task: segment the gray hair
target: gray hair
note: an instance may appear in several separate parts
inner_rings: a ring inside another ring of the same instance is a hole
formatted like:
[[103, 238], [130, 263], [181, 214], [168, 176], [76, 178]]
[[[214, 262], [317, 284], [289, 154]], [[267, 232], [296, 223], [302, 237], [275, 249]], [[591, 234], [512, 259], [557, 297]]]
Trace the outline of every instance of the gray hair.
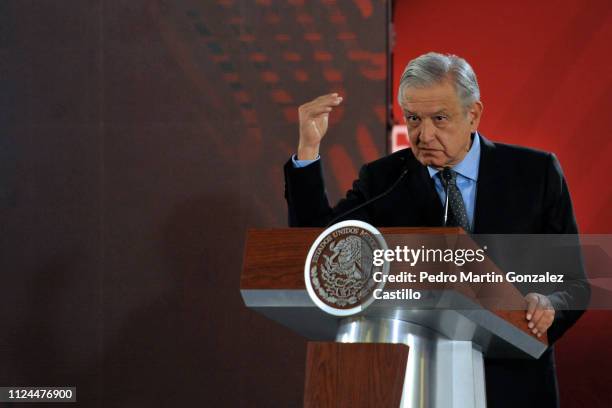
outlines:
[[476, 76], [472, 68], [466, 60], [455, 55], [449, 54], [446, 55], [433, 52], [429, 52], [410, 61], [406, 67], [400, 79], [398, 95], [398, 101], [401, 105], [404, 95], [405, 88], [414, 87], [420, 88], [434, 85], [450, 79], [454, 85], [459, 98], [465, 109], [473, 103], [480, 100], [480, 92]]

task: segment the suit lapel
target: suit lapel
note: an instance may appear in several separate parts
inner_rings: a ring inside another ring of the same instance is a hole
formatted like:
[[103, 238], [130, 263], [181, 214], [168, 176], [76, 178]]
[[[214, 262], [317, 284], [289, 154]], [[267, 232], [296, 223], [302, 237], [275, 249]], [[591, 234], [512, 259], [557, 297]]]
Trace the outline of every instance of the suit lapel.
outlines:
[[481, 142], [481, 151], [476, 194], [474, 229], [474, 233], [489, 233], [493, 230], [496, 223], [496, 218], [500, 216], [499, 212], [495, 211], [496, 206], [502, 193], [495, 177], [496, 172], [495, 169], [496, 164], [495, 159], [495, 145], [480, 134]]
[[435, 183], [428, 172], [426, 167], [421, 165], [418, 177], [419, 191], [425, 192], [422, 197], [421, 208], [422, 214], [426, 221], [425, 225], [432, 226], [441, 226], [443, 221], [442, 218], [443, 208], [438, 194], [435, 188]]
[[425, 166], [418, 162], [409, 149], [406, 150], [409, 156], [405, 158], [411, 168], [405, 181], [402, 185], [400, 191], [402, 202], [409, 203], [408, 210], [402, 217], [401, 225], [422, 226], [440, 226], [442, 221], [442, 206], [439, 197], [436, 192], [434, 182], [431, 178]]

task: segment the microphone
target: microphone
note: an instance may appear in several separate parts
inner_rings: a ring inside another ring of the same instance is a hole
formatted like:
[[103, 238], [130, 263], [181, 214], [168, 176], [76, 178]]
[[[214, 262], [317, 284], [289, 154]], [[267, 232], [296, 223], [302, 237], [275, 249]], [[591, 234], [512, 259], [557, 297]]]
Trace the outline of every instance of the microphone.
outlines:
[[442, 179], [446, 182], [444, 184], [445, 190], [445, 194], [444, 215], [444, 219], [443, 226], [446, 227], [447, 225], [448, 220], [449, 200], [449, 195], [448, 193], [450, 181], [452, 177], [451, 171], [449, 167], [444, 167], [442, 171], [441, 172]]
[[388, 189], [374, 197], [355, 207], [335, 217], [325, 226], [326, 228], [335, 223], [339, 220], [356, 211], [363, 208], [380, 199], [384, 197], [394, 190], [401, 180], [405, 177], [409, 170], [409, 167], [406, 165], [400, 175], [397, 179]]

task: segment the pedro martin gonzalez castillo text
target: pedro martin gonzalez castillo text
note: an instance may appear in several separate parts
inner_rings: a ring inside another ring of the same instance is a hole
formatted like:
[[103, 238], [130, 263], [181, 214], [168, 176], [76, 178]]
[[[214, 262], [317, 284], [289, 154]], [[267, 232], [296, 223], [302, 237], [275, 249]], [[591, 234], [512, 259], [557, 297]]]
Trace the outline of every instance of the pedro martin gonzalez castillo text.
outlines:
[[[406, 246], [398, 246], [393, 249], [375, 249], [372, 253], [372, 263], [374, 267], [373, 280], [378, 283], [404, 283], [427, 284], [474, 283], [564, 283], [564, 274], [554, 274], [547, 271], [541, 274], [520, 274], [514, 271], [510, 271], [503, 273], [494, 271], [482, 273], [478, 273], [470, 271], [436, 272], [421, 271], [417, 272], [408, 272], [404, 271], [386, 274], [378, 269], [387, 263], [400, 263], [413, 268], [419, 268], [421, 264], [436, 263], [453, 264], [458, 267], [468, 267], [474, 263], [481, 263], [487, 259], [485, 255], [487, 247], [476, 249], [438, 249], [427, 248], [423, 245], [419, 248], [410, 248]], [[375, 299], [389, 300], [412, 299], [417, 300], [421, 298], [421, 294], [418, 290], [406, 289], [387, 290], [378, 288], [374, 290], [373, 295]]]

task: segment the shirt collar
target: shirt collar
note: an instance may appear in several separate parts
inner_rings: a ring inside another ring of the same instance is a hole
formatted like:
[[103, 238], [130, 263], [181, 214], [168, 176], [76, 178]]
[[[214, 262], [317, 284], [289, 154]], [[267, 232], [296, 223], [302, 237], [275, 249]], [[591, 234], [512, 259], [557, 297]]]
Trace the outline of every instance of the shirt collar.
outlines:
[[[477, 182], [480, 157], [480, 139], [479, 134], [475, 132], [471, 148], [461, 162], [451, 168], [453, 170], [464, 177]], [[439, 171], [439, 170], [430, 166], [427, 166], [428, 171], [432, 179]]]

